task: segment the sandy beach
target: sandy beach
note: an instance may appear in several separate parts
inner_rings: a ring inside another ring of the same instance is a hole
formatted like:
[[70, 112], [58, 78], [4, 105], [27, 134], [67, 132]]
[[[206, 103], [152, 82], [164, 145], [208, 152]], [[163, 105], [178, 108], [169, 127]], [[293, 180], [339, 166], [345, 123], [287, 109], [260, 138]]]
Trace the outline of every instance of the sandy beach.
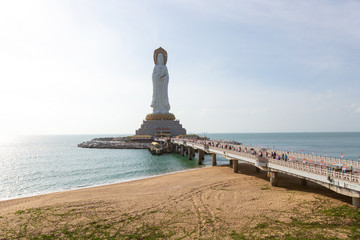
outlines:
[[307, 186], [300, 186], [299, 179], [283, 175], [279, 175], [279, 187], [271, 187], [265, 172], [255, 173], [255, 167], [240, 163], [239, 174], [233, 173], [232, 169], [226, 166], [210, 167], [128, 182], [98, 187], [49, 194], [0, 202], [0, 239], [25, 238], [49, 239], [53, 238], [98, 239], [230, 239], [273, 238], [278, 239], [291, 237], [300, 238], [322, 237], [353, 238], [359, 237], [359, 212], [351, 207], [350, 198], [338, 194], [312, 183]]

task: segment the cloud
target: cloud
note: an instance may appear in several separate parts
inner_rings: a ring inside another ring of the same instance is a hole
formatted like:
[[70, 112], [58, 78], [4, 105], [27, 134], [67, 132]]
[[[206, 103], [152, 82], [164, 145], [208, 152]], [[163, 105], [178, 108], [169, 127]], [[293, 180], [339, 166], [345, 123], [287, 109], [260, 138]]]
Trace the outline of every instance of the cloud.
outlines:
[[[0, 29], [2, 33], [0, 40], [0, 82], [0, 115], [7, 113], [7, 121], [0, 120], [0, 129], [14, 129], [25, 125], [27, 119], [18, 117], [13, 111], [18, 110], [30, 120], [26, 126], [29, 132], [35, 134], [39, 131], [50, 133], [62, 132], [131, 132], [151, 110], [150, 105], [152, 88], [151, 73], [153, 67], [152, 54], [154, 49], [161, 45], [168, 50], [170, 75], [169, 94], [171, 109], [181, 121], [188, 121], [184, 126], [194, 130], [201, 129], [208, 131], [258, 131], [266, 128], [273, 131], [290, 129], [299, 131], [317, 128], [316, 121], [333, 123], [335, 130], [341, 130], [340, 121], [349, 127], [357, 128], [348, 118], [334, 119], [334, 111], [352, 112], [351, 117], [358, 117], [360, 100], [358, 96], [358, 71], [360, 28], [360, 1], [303, 1], [233, 0], [225, 1], [175, 0], [171, 2], [160, 0], [150, 4], [145, 1], [90, 1], [86, 4], [74, 1], [0, 1]], [[73, 121], [62, 125], [59, 116]], [[54, 124], [44, 125], [37, 117], [45, 120]], [[289, 119], [289, 114], [297, 117]]]
[[339, 99], [338, 106], [336, 109], [337, 112], [341, 112], [354, 113], [360, 113], [360, 107], [359, 107], [360, 105], [353, 102], [354, 103], [346, 103], [346, 99], [345, 98], [345, 102], [340, 102], [340, 100]]
[[326, 101], [332, 98], [334, 94], [333, 94], [332, 90], [327, 90], [325, 91], [317, 94], [313, 94], [312, 98], [311, 96], [311, 101], [314, 103], [321, 101], [326, 100]]
[[203, 108], [202, 110], [201, 108], [200, 115], [203, 116], [207, 115], [208, 111], [208, 109], [207, 108]]
[[264, 108], [261, 107], [257, 108], [251, 108], [249, 112], [251, 114], [262, 114], [270, 111], [270, 108]]
[[338, 70], [344, 67], [344, 63], [343, 60], [335, 56], [324, 56], [310, 57], [310, 59], [309, 56], [303, 58], [302, 61], [303, 64], [315, 69], [320, 71], [333, 70], [331, 71]]
[[344, 1], [337, 3], [324, 0], [316, 1], [284, 1], [278, 0], [270, 1], [266, 0], [220, 1], [206, 1], [206, 5], [201, 1], [187, 1], [179, 1], [191, 11], [195, 11], [199, 14], [206, 15], [215, 16], [222, 19], [228, 19], [245, 24], [268, 26], [275, 28], [282, 29], [294, 33], [298, 33], [325, 38], [327, 37], [318, 33], [326, 34], [330, 34], [340, 39], [345, 35], [351, 38], [360, 39], [360, 30], [358, 27], [360, 24], [360, 18], [358, 13], [360, 8], [360, 3], [355, 1]]

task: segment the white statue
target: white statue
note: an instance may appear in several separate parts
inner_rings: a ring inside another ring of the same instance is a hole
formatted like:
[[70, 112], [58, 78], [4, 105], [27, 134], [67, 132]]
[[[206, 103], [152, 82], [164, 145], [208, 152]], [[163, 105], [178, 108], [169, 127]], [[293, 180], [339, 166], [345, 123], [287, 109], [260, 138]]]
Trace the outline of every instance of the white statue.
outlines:
[[153, 94], [151, 106], [153, 109], [153, 113], [169, 113], [170, 107], [168, 96], [168, 88], [169, 76], [168, 71], [166, 66], [167, 58], [167, 52], [160, 47], [154, 51], [154, 59], [155, 65], [152, 76], [153, 86]]

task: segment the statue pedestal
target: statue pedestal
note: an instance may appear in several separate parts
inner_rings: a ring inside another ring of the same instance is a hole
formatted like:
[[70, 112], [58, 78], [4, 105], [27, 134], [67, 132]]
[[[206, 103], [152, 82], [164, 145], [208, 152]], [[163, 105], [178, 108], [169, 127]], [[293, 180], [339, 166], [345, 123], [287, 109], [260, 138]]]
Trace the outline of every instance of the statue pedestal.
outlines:
[[172, 137], [180, 135], [186, 135], [186, 131], [179, 122], [178, 120], [144, 120], [140, 128], [141, 129], [136, 130], [136, 135], [150, 135], [154, 137], [166, 136], [170, 136]]

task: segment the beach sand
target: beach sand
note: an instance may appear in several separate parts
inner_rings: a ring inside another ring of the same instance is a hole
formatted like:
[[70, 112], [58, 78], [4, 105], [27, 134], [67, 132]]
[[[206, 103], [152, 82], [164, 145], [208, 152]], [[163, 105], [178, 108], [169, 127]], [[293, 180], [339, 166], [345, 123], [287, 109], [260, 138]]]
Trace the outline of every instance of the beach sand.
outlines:
[[277, 239], [291, 236], [296, 237], [312, 237], [320, 235], [327, 237], [347, 238], [355, 235], [350, 228], [343, 228], [345, 223], [352, 226], [353, 220], [345, 216], [341, 219], [332, 215], [332, 211], [358, 211], [351, 207], [349, 197], [343, 196], [312, 183], [307, 186], [300, 186], [300, 179], [279, 174], [279, 187], [271, 187], [266, 172], [256, 173], [254, 166], [239, 164], [239, 174], [234, 174], [232, 169], [226, 166], [210, 167], [117, 184], [50, 194], [0, 202], [0, 239], [25, 238], [78, 238], [91, 239], [97, 237], [107, 239], [146, 239], [233, 239], [273, 237]]

